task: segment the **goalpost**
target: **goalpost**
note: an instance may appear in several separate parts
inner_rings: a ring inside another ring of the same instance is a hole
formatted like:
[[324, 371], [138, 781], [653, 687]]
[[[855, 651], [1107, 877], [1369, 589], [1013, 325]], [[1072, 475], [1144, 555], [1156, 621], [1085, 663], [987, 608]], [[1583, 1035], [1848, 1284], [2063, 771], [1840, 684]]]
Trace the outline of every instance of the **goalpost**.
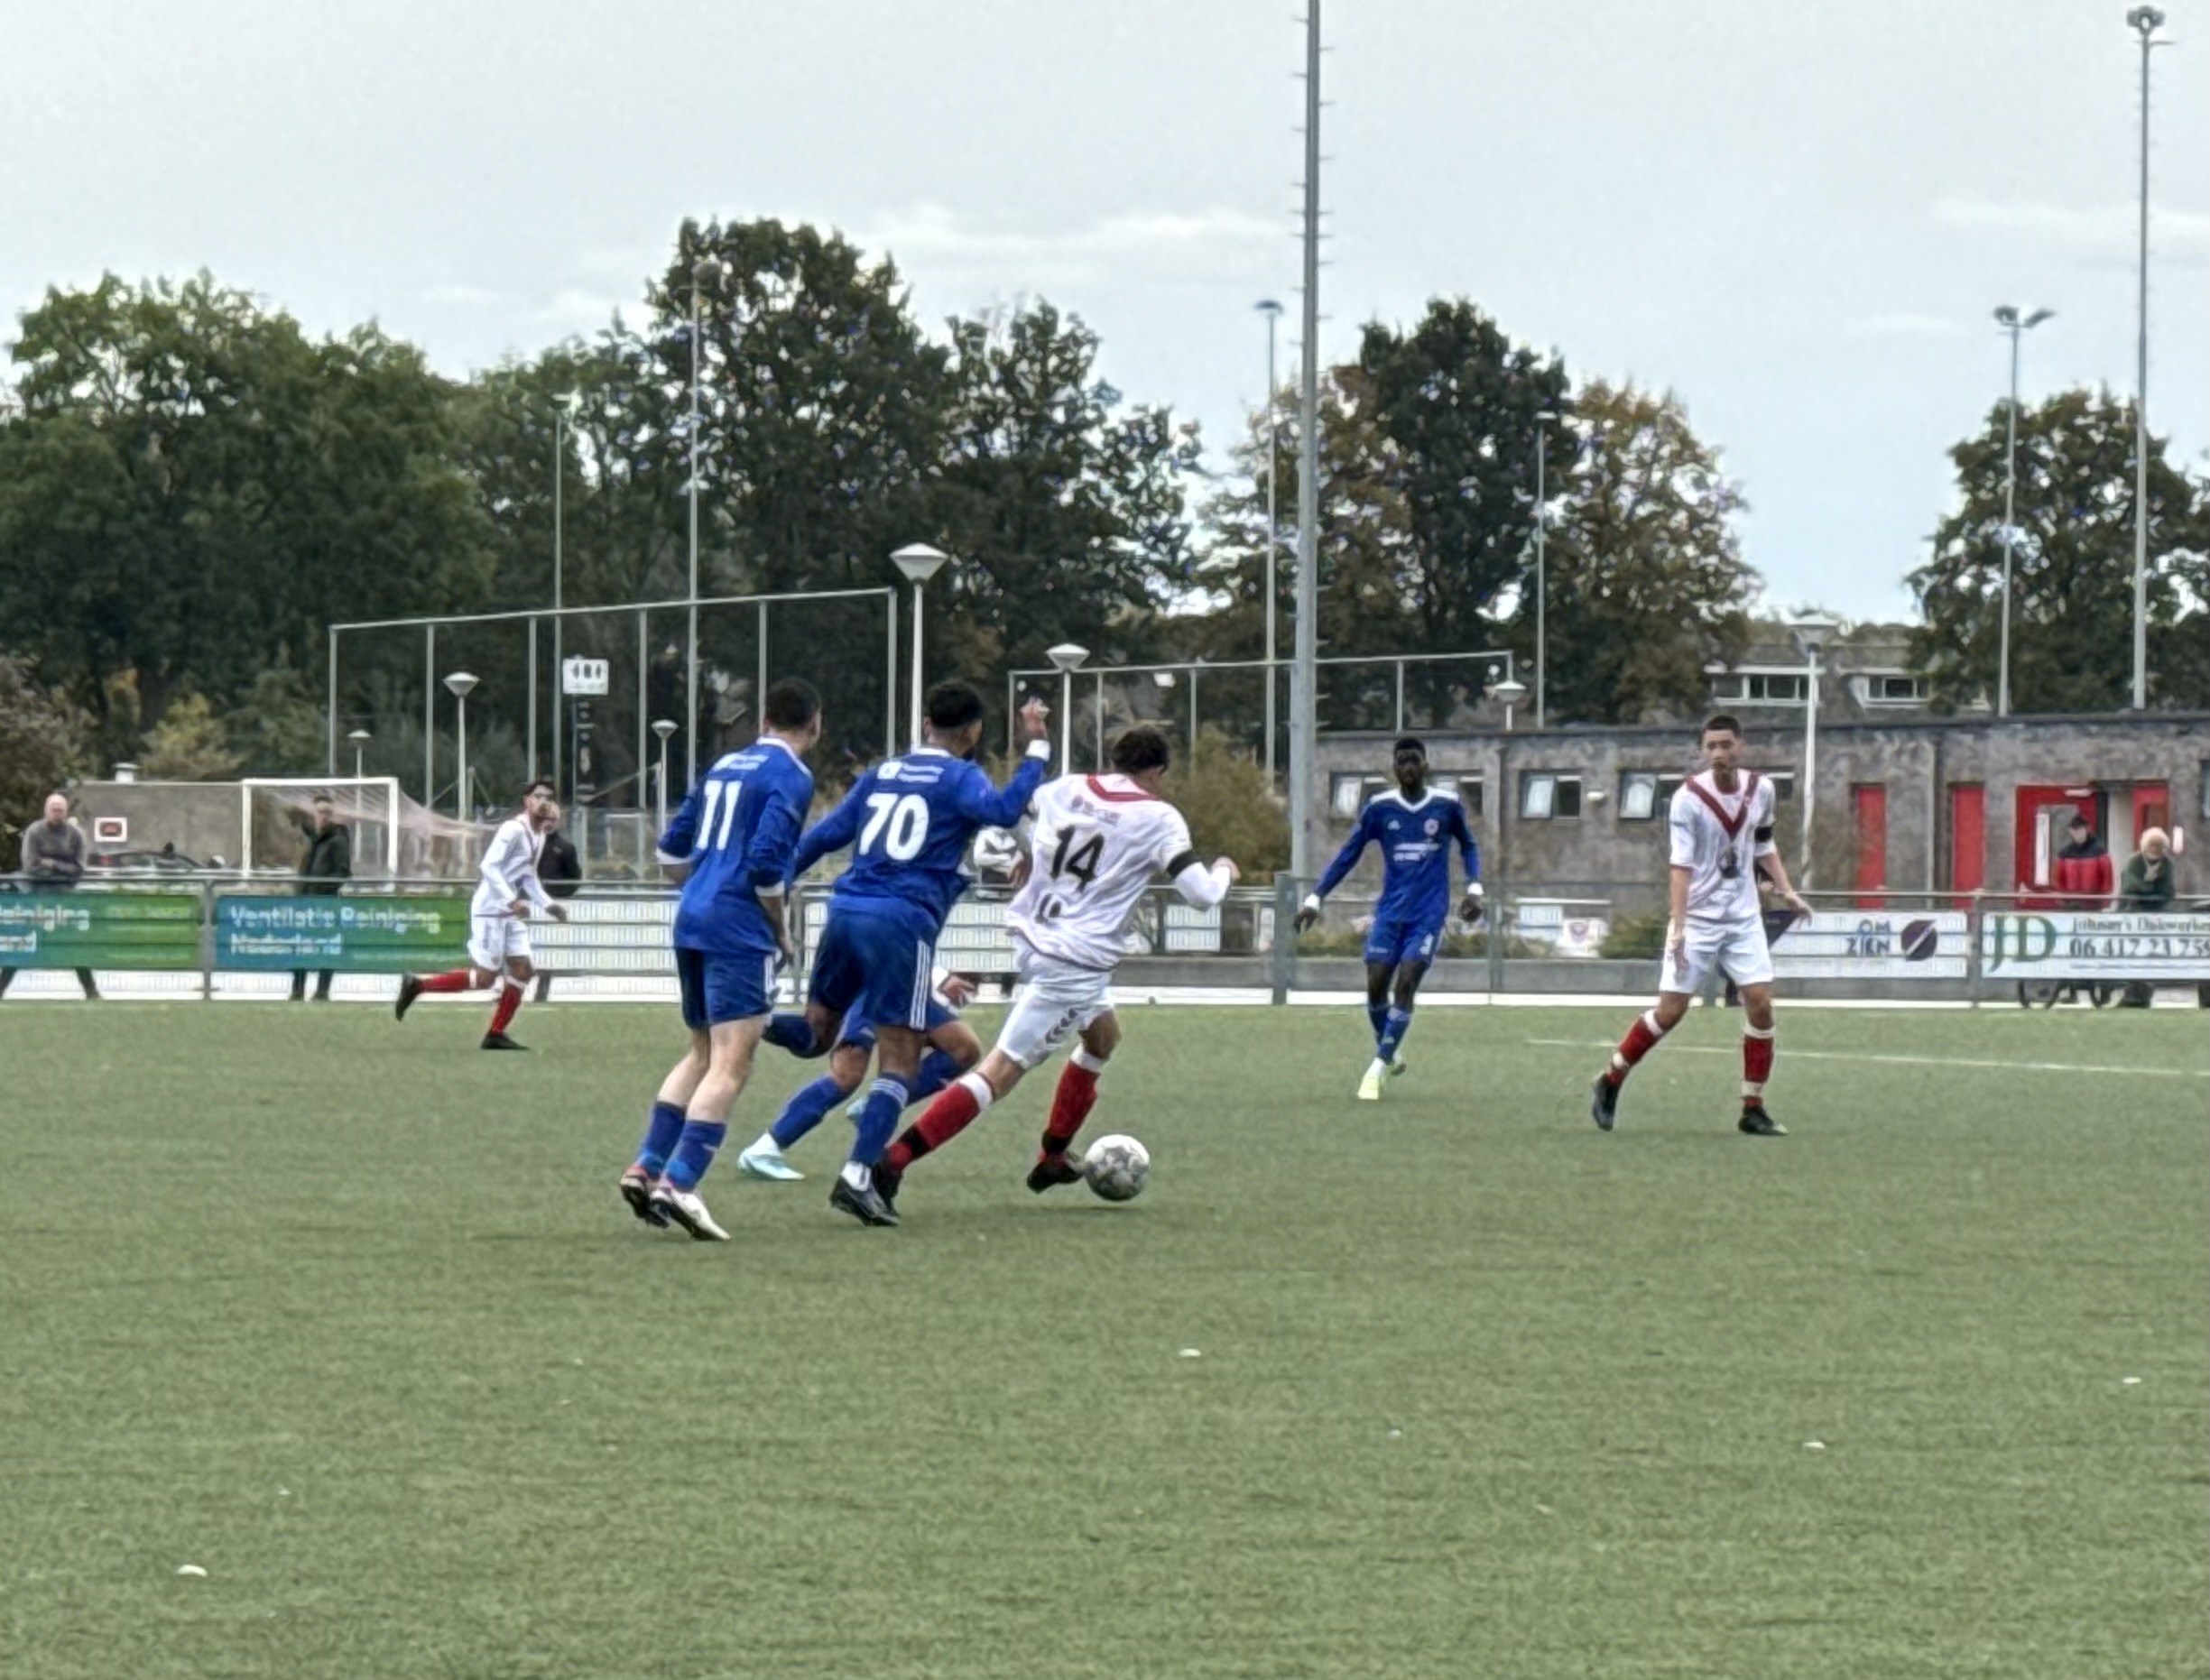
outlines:
[[[290, 820], [295, 816], [309, 817], [315, 799], [326, 796], [334, 800], [340, 821], [353, 831], [355, 873], [394, 877], [401, 872], [402, 830], [409, 821], [408, 801], [394, 777], [248, 778], [239, 782], [242, 868], [246, 872], [290, 872], [298, 860], [299, 830]], [[277, 833], [257, 823], [257, 795], [267, 796], [267, 808], [282, 815], [287, 826]], [[283, 845], [277, 844], [285, 833], [291, 836]]]

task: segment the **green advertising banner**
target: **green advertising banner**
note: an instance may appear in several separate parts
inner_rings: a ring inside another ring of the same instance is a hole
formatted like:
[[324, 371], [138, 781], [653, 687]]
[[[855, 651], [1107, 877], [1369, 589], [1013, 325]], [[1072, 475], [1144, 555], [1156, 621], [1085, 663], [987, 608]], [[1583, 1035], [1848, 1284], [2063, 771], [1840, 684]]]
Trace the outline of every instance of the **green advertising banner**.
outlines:
[[69, 891], [0, 892], [0, 967], [191, 970], [199, 966], [201, 906], [198, 891]]
[[449, 966], [463, 956], [469, 932], [469, 899], [465, 896], [320, 897], [236, 895], [216, 900], [215, 966], [233, 970], [327, 969], [359, 972], [402, 972], [417, 968]]

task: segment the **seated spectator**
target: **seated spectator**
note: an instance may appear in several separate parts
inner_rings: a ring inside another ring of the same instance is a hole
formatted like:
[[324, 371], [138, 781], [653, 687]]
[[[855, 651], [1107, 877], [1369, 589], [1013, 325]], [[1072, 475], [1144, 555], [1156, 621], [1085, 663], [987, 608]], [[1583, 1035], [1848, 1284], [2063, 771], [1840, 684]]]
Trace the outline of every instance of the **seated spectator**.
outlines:
[[[45, 800], [43, 818], [26, 826], [22, 835], [21, 871], [33, 891], [50, 891], [74, 889], [85, 872], [88, 847], [84, 831], [69, 816], [68, 796], [57, 791]], [[87, 1001], [97, 1001], [100, 996], [92, 970], [79, 967], [76, 973]], [[0, 966], [0, 995], [4, 995], [16, 970]]]

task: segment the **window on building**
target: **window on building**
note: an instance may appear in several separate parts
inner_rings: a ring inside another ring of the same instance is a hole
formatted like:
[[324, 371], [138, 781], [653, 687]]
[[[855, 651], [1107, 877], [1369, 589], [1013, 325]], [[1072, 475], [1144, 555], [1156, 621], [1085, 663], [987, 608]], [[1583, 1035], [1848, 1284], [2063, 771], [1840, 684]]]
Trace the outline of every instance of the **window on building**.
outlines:
[[1797, 777], [1795, 772], [1783, 772], [1766, 773], [1766, 778], [1774, 787], [1776, 802], [1780, 803], [1791, 802], [1795, 797]]
[[1579, 776], [1541, 771], [1526, 771], [1521, 776], [1521, 816], [1530, 820], [1569, 819], [1581, 816], [1583, 782]]
[[1711, 696], [1715, 700], [1751, 704], [1802, 705], [1807, 699], [1808, 677], [1805, 672], [1752, 671], [1718, 673], [1712, 678]]
[[1680, 774], [1651, 771], [1628, 771], [1623, 775], [1620, 798], [1619, 819], [1630, 821], [1661, 819], [1669, 814], [1672, 798], [1686, 779]]
[[1869, 706], [1912, 706], [1924, 704], [1928, 697], [1927, 679], [1922, 676], [1899, 672], [1872, 672], [1863, 676], [1863, 703]]
[[1482, 814], [1484, 808], [1484, 778], [1478, 774], [1461, 774], [1447, 772], [1430, 772], [1429, 784], [1438, 792], [1456, 797], [1464, 806], [1469, 817], [1476, 817]]

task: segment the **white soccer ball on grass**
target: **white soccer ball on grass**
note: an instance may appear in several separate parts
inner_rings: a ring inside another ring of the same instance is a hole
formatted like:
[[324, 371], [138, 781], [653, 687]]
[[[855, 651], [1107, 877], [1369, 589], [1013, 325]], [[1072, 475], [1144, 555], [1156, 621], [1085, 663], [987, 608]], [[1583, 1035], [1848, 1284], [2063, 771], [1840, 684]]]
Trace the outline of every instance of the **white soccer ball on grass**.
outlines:
[[1128, 1202], [1142, 1193], [1147, 1183], [1151, 1166], [1149, 1152], [1138, 1140], [1122, 1133], [1100, 1137], [1087, 1151], [1084, 1161], [1084, 1177], [1091, 1191], [1102, 1199], [1111, 1202]]

